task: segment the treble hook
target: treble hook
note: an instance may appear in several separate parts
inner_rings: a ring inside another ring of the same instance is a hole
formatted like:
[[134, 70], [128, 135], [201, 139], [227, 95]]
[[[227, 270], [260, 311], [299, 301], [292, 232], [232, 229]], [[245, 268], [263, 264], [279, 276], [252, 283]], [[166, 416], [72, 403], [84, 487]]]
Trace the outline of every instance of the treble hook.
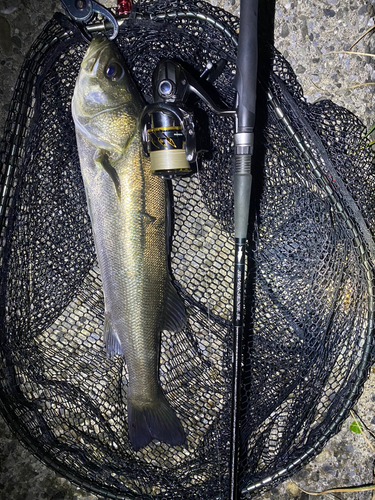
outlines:
[[70, 16], [78, 23], [87, 24], [91, 20], [94, 15], [94, 13], [98, 13], [104, 16], [112, 25], [113, 32], [109, 39], [112, 40], [118, 35], [119, 27], [117, 22], [113, 14], [104, 7], [93, 0], [61, 0], [64, 7]]

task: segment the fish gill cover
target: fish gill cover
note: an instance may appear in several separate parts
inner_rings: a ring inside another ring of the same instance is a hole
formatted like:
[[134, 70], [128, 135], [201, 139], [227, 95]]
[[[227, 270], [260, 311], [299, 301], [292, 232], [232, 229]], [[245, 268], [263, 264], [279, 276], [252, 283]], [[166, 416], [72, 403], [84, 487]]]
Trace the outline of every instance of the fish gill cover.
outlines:
[[[1, 278], [0, 391], [2, 412], [21, 440], [41, 459], [74, 482], [110, 498], [155, 498], [194, 499], [227, 498], [230, 440], [233, 247], [233, 119], [214, 116], [204, 105], [196, 109], [202, 123], [208, 124], [211, 149], [193, 176], [172, 181], [174, 222], [171, 260], [172, 282], [184, 300], [188, 325], [178, 333], [163, 331], [161, 340], [160, 379], [165, 395], [176, 410], [187, 435], [185, 444], [176, 447], [154, 441], [135, 453], [128, 439], [126, 397], [128, 370], [122, 356], [107, 358], [103, 342], [104, 310], [103, 293], [80, 170], [70, 105], [79, 68], [88, 45], [68, 19], [56, 15], [33, 45], [20, 73], [2, 146]], [[248, 257], [241, 428], [240, 480], [243, 498], [275, 485], [315, 455], [334, 434], [359, 395], [372, 359], [374, 236], [373, 154], [363, 146], [364, 127], [352, 114], [328, 101], [307, 105], [291, 68], [276, 51], [269, 47], [270, 67], [260, 72], [251, 233]], [[218, 99], [228, 106], [233, 105], [236, 50], [234, 40], [239, 20], [201, 1], [138, 1], [139, 11], [172, 14], [152, 19], [131, 19], [122, 25], [116, 42], [141, 93], [150, 102], [152, 92], [151, 75], [160, 58], [174, 58], [199, 75], [208, 62], [228, 61], [214, 84]]]

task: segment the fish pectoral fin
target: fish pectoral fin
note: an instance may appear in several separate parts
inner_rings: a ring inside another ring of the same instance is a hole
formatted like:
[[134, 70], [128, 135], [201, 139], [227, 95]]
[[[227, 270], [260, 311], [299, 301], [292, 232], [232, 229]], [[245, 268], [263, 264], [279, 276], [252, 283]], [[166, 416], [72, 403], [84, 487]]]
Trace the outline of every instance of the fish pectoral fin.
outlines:
[[114, 330], [111, 324], [110, 319], [108, 314], [105, 315], [104, 330], [104, 341], [106, 348], [107, 355], [110, 357], [116, 354], [123, 355], [123, 351], [120, 340], [117, 334]]
[[154, 224], [157, 218], [151, 215], [146, 212], [142, 214], [142, 217], [145, 223], [148, 224]]
[[154, 439], [176, 446], [184, 444], [186, 438], [184, 430], [178, 418], [166, 399], [161, 390], [156, 400], [146, 405], [133, 402], [128, 399], [128, 428], [130, 440], [135, 451], [137, 451], [148, 444]]
[[94, 158], [95, 163], [99, 164], [109, 175], [114, 184], [117, 195], [120, 200], [121, 198], [121, 186], [120, 179], [116, 170], [111, 164], [110, 162], [108, 153], [104, 150], [100, 149], [96, 151]]
[[170, 331], [177, 332], [181, 331], [186, 325], [186, 312], [184, 304], [181, 298], [178, 294], [176, 290], [170, 281], [169, 282], [167, 293], [167, 297], [165, 309], [164, 314], [164, 320], [163, 329]]

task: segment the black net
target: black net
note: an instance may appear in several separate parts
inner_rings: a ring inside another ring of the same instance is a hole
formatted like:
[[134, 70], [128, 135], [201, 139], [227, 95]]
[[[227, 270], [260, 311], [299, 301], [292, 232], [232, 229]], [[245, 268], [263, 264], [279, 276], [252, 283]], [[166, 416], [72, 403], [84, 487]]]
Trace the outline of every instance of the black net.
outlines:
[[[104, 302], [77, 152], [70, 103], [78, 71], [87, 46], [78, 29], [62, 16], [55, 16], [34, 44], [20, 74], [2, 144], [1, 253], [1, 410], [15, 432], [38, 457], [76, 483], [111, 498], [228, 499], [231, 426], [232, 379], [233, 215], [233, 119], [218, 117], [200, 103], [194, 104], [201, 126], [208, 125], [211, 156], [206, 155], [194, 176], [173, 181], [174, 225], [171, 265], [175, 284], [188, 310], [188, 325], [180, 334], [162, 333], [160, 376], [162, 386], [188, 433], [186, 445], [175, 447], [155, 442], [135, 453], [128, 440], [126, 417], [127, 369], [122, 357], [107, 358], [103, 344]], [[263, 74], [259, 92], [251, 224], [247, 266], [246, 318], [241, 423], [240, 486], [243, 498], [275, 485], [313, 457], [337, 430], [358, 397], [372, 359], [374, 232], [373, 156], [365, 146], [363, 126], [351, 113], [327, 101], [307, 106], [290, 65], [276, 52], [272, 52], [272, 70]], [[124, 22], [116, 41], [141, 92], [149, 102], [152, 94], [151, 74], [161, 58], [175, 58], [197, 77], [209, 62], [228, 61], [211, 93], [219, 103], [233, 105], [237, 19], [201, 1], [138, 2], [139, 16]]]

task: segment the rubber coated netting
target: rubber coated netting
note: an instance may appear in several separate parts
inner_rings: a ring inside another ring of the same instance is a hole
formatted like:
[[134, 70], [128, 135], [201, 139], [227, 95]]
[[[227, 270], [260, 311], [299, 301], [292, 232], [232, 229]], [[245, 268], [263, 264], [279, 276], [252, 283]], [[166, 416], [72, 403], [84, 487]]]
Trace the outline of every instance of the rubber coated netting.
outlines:
[[[1, 376], [0, 389], [2, 413], [18, 436], [40, 459], [77, 484], [111, 498], [228, 499], [232, 402], [233, 200], [232, 178], [234, 119], [215, 116], [203, 103], [193, 102], [198, 127], [209, 132], [210, 153], [205, 155], [192, 176], [173, 181], [174, 226], [171, 262], [175, 285], [184, 300], [188, 313], [188, 327], [178, 334], [162, 333], [160, 377], [164, 391], [188, 433], [186, 445], [175, 447], [155, 442], [135, 453], [128, 441], [126, 403], [127, 370], [122, 357], [107, 358], [103, 344], [104, 302], [76, 146], [70, 103], [77, 75], [87, 44], [78, 29], [63, 16], [56, 15], [33, 45], [21, 71], [12, 103], [1, 151]], [[277, 52], [271, 49], [270, 65], [261, 62], [251, 216], [247, 265], [246, 318], [241, 419], [240, 486], [243, 499], [279, 483], [312, 458], [337, 431], [359, 395], [371, 362], [373, 307], [374, 230], [373, 157], [365, 142], [364, 127], [352, 114], [328, 101], [307, 105], [291, 68]], [[176, 58], [197, 78], [209, 63], [227, 62], [209, 91], [219, 105], [233, 106], [237, 19], [201, 1], [138, 1], [138, 14], [123, 23], [116, 41], [145, 100], [152, 99], [151, 73], [162, 58]]]

